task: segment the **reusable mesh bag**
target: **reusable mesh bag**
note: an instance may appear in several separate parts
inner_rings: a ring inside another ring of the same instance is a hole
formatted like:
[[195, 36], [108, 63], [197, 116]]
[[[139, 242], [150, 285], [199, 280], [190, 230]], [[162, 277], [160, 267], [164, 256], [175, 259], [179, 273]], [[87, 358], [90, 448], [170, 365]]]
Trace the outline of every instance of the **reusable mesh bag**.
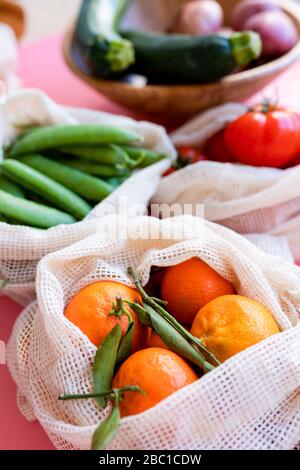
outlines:
[[[106, 213], [115, 213], [120, 210], [129, 211], [131, 216], [145, 213], [149, 200], [154, 193], [161, 175], [170, 165], [169, 161], [165, 160], [144, 170], [137, 172], [100, 204], [81, 222], [70, 225], [62, 225], [46, 230], [41, 230], [20, 226], [16, 226], [0, 223], [0, 281], [8, 278], [9, 282], [5, 288], [0, 289], [1, 294], [9, 295], [21, 303], [26, 304], [34, 298], [34, 283], [37, 263], [44, 256], [49, 253], [60, 249], [86, 237], [95, 231], [99, 217]], [[34, 90], [22, 90], [9, 95], [5, 103], [1, 104], [0, 111], [2, 120], [1, 143], [6, 144], [14, 138], [20, 128], [36, 125], [89, 123], [102, 123], [122, 126], [126, 129], [136, 131], [144, 137], [145, 141], [143, 145], [165, 153], [171, 158], [175, 158], [175, 151], [164, 129], [157, 125], [146, 122], [138, 122], [126, 117], [116, 116], [106, 113], [73, 108], [64, 108], [56, 104], [41, 92]]]
[[[295, 258], [300, 260], [300, 243], [299, 239], [300, 225], [300, 166], [285, 170], [272, 169], [205, 161], [183, 169], [161, 180], [157, 191], [152, 202], [156, 204], [177, 204], [183, 208], [185, 204], [192, 204], [191, 214], [196, 215], [197, 204], [204, 204], [204, 214], [206, 219], [216, 222], [242, 234], [257, 233], [286, 236], [288, 239]], [[175, 145], [193, 145], [202, 146], [208, 138], [245, 112], [245, 106], [237, 104], [227, 104], [205, 112], [176, 131], [170, 136]]]
[[282, 258], [265, 253], [249, 241], [226, 228], [192, 216], [178, 217], [162, 220], [149, 217], [139, 217], [130, 220], [107, 216], [101, 220], [101, 231], [74, 245], [45, 257], [39, 265], [37, 276], [37, 301], [30, 305], [17, 320], [8, 347], [8, 366], [18, 386], [18, 401], [20, 409], [28, 419], [38, 419], [58, 449], [86, 449], [90, 447], [92, 434], [98, 424], [107, 414], [108, 410], [100, 411], [93, 400], [61, 402], [56, 398], [63, 393], [85, 393], [92, 389], [91, 368], [96, 350], [85, 335], [64, 317], [64, 308], [72, 296], [85, 286], [95, 281], [112, 279], [132, 286], [132, 280], [126, 275], [128, 266], [134, 267], [144, 286], [148, 282], [150, 267], [175, 265], [196, 256], [203, 260], [234, 285], [238, 293], [260, 301], [273, 313], [281, 332], [231, 358], [222, 365], [193, 384], [179, 391], [144, 413], [122, 419], [117, 437], [111, 443], [108, 449], [169, 449], [292, 449], [298, 444], [300, 432], [300, 269]]

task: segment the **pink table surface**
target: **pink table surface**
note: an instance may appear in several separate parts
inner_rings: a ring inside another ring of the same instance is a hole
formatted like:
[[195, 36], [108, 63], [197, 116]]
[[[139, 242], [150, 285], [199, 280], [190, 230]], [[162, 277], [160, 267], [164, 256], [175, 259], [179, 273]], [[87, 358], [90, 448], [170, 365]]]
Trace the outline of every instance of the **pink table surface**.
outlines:
[[[64, 63], [61, 52], [61, 37], [52, 37], [36, 43], [22, 47], [20, 53], [19, 73], [23, 81], [24, 87], [41, 89], [57, 102], [65, 105], [83, 107], [102, 110], [132, 116], [138, 118], [144, 118], [144, 116], [135, 114], [109, 101], [85, 85], [70, 72]], [[1, 421], [0, 432], [0, 450], [38, 449], [55, 449], [38, 422], [28, 423], [18, 410], [16, 403], [16, 387], [5, 365], [0, 365], [0, 385], [1, 389], [0, 412]], [[280, 103], [291, 106], [295, 109], [300, 110], [300, 65], [299, 62], [264, 91], [250, 101], [255, 101], [262, 97], [276, 97]], [[0, 298], [0, 340], [7, 343], [14, 323], [22, 308], [7, 298]]]

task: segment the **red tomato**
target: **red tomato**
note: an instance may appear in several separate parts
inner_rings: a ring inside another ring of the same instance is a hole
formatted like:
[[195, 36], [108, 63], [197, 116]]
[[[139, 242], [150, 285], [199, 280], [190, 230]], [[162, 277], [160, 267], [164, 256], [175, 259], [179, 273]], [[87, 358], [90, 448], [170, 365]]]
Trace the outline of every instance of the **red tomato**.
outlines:
[[229, 124], [225, 132], [225, 142], [230, 152], [236, 160], [241, 163], [256, 166], [276, 167], [280, 168], [285, 166], [299, 154], [300, 146], [300, 117], [297, 113], [278, 107], [267, 105], [261, 105]]
[[234, 160], [226, 145], [225, 140], [225, 131], [221, 130], [214, 135], [207, 141], [204, 149], [204, 153], [209, 160], [220, 162], [234, 162]]
[[200, 149], [195, 148], [197, 147], [184, 146], [180, 146], [177, 150], [178, 150], [179, 156], [181, 162], [187, 161], [187, 164], [192, 164], [205, 160], [205, 157]]
[[177, 168], [173, 167], [171, 167], [162, 175], [165, 177], [170, 175], [177, 171]]
[[297, 159], [295, 159], [286, 166], [286, 168], [290, 168], [294, 167], [298, 165], [300, 165], [300, 157], [298, 154], [296, 158]]
[[163, 176], [168, 176], [173, 173], [182, 168], [191, 164], [193, 164], [206, 159], [200, 150], [194, 147], [188, 147], [182, 146], [177, 148], [178, 154], [178, 158], [176, 164], [170, 168], [165, 172]]

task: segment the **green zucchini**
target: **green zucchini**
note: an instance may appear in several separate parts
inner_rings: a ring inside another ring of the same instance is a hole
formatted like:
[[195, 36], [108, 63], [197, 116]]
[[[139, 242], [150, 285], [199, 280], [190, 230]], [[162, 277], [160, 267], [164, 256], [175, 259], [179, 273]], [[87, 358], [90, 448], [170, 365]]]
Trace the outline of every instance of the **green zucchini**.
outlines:
[[128, 31], [121, 33], [125, 38], [131, 41], [135, 48], [136, 62], [133, 68], [135, 72], [147, 76], [151, 81], [159, 83], [205, 83], [216, 81], [233, 72], [237, 66], [244, 66], [260, 56], [262, 48], [262, 44], [259, 34], [250, 31], [235, 33], [229, 38], [222, 37], [218, 35], [212, 35], [199, 37], [186, 35], [166, 34], [151, 33], [138, 31]]
[[130, 41], [123, 38], [117, 32], [121, 21], [131, 1], [132, 0], [83, 0], [74, 35], [74, 44], [77, 48], [82, 60], [88, 65], [94, 74], [104, 77], [119, 73], [127, 69], [135, 60], [134, 50]]

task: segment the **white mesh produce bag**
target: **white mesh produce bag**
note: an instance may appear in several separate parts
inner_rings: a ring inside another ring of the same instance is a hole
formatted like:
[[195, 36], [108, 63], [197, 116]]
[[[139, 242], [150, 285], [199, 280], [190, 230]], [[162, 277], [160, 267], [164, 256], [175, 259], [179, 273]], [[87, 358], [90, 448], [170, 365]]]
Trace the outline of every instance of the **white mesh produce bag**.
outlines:
[[[155, 203], [179, 204], [182, 208], [184, 204], [192, 204], [193, 209], [192, 213], [196, 215], [196, 203], [204, 204], [204, 213], [206, 218], [226, 226], [242, 234], [253, 233], [264, 233], [288, 237], [295, 258], [300, 259], [300, 166], [286, 170], [264, 168], [204, 161], [183, 169], [165, 178], [161, 181], [153, 201]], [[176, 131], [171, 136], [174, 145], [191, 145], [202, 146], [208, 138], [245, 112], [245, 106], [237, 104], [227, 104], [205, 112]]]
[[63, 393], [85, 393], [92, 389], [91, 367], [96, 350], [87, 337], [64, 317], [64, 309], [71, 297], [83, 287], [95, 281], [111, 279], [133, 285], [126, 273], [130, 265], [136, 270], [143, 284], [147, 283], [151, 266], [175, 265], [196, 256], [202, 259], [234, 285], [238, 293], [260, 301], [273, 313], [282, 332], [235, 356], [216, 369], [188, 387], [181, 390], [144, 413], [122, 419], [118, 435], [110, 444], [109, 449], [190, 449], [292, 449], [298, 444], [300, 433], [300, 269], [282, 258], [265, 253], [243, 237], [224, 227], [190, 216], [161, 220], [144, 216], [129, 220], [109, 216], [101, 219], [101, 231], [81, 242], [45, 257], [39, 265], [37, 276], [37, 301], [29, 306], [18, 319], [8, 346], [8, 366], [18, 386], [18, 401], [21, 410], [28, 419], [38, 419], [58, 449], [86, 449], [90, 447], [93, 431], [108, 412], [99, 410], [94, 400], [61, 402], [56, 398]]
[[19, 77], [15, 73], [17, 67], [18, 59], [18, 44], [16, 36], [14, 31], [10, 25], [4, 23], [0, 23], [0, 41], [1, 45], [0, 54], [0, 94], [2, 99], [6, 92], [11, 91], [17, 88], [21, 85], [21, 81]]
[[[97, 206], [93, 210], [84, 221], [70, 225], [62, 225], [46, 230], [41, 230], [20, 226], [16, 226], [0, 223], [0, 280], [8, 279], [9, 283], [0, 292], [11, 296], [20, 302], [25, 304], [32, 300], [34, 292], [34, 282], [37, 263], [42, 257], [51, 252], [62, 248], [86, 237], [94, 232], [97, 224], [97, 219], [104, 213], [113, 213], [120, 211], [129, 211], [131, 216], [143, 214], [150, 198], [154, 193], [161, 175], [169, 167], [169, 161], [165, 160], [146, 169], [137, 172], [109, 197]], [[164, 129], [157, 125], [146, 122], [137, 122], [132, 119], [101, 112], [72, 108], [63, 108], [52, 101], [44, 94], [36, 90], [22, 90], [9, 95], [5, 103], [0, 106], [0, 110], [2, 121], [1, 143], [5, 144], [11, 141], [22, 128], [35, 125], [90, 123], [102, 123], [122, 126], [126, 129], [136, 131], [145, 138], [143, 145], [165, 153], [171, 158], [175, 158], [175, 151]]]

